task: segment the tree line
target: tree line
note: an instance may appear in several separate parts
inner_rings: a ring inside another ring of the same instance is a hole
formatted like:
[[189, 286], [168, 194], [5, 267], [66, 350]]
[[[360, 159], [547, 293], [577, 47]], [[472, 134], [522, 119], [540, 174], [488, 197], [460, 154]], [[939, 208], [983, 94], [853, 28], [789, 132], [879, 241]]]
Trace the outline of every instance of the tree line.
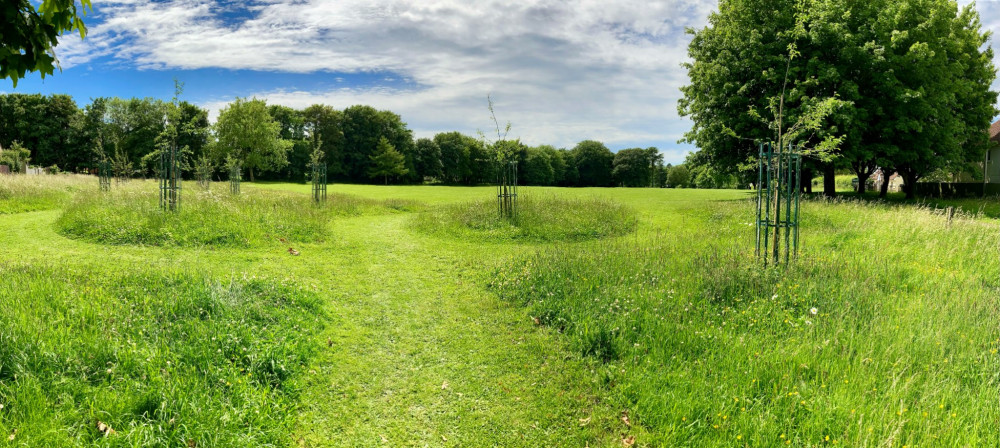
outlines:
[[[210, 165], [216, 179], [224, 178], [229, 172], [222, 168], [228, 161], [238, 161], [247, 179], [304, 182], [309, 171], [310, 157], [319, 149], [331, 181], [358, 183], [442, 183], [462, 186], [495, 183], [495, 144], [458, 132], [441, 132], [430, 138], [416, 138], [398, 114], [360, 104], [340, 110], [319, 103], [303, 109], [267, 104], [264, 100], [238, 98], [221, 110], [216, 123], [211, 124], [206, 110], [182, 100], [165, 101], [151, 98], [95, 98], [81, 109], [69, 95], [0, 94], [0, 144], [4, 149], [25, 148], [32, 164], [76, 172], [93, 172], [101, 160], [110, 161], [116, 176], [135, 177], [155, 176], [160, 151], [173, 144], [182, 150], [186, 177], [193, 178], [199, 166]], [[726, 186], [698, 180], [698, 172], [689, 172], [686, 167], [665, 165], [657, 147], [620, 149], [616, 154], [599, 141], [585, 140], [568, 149], [548, 145], [530, 146], [516, 140], [508, 142], [518, 163], [518, 183], [522, 185], [600, 187]]]
[[914, 183], [943, 171], [982, 179], [982, 169], [972, 165], [984, 162], [989, 124], [996, 114], [997, 93], [989, 89], [996, 76], [992, 49], [987, 45], [990, 34], [983, 30], [974, 4], [961, 7], [952, 0], [721, 0], [707, 27], [689, 32], [694, 35], [688, 51], [691, 61], [685, 64], [690, 80], [678, 105], [680, 114], [691, 118], [695, 126], [684, 138], [701, 148], [688, 163], [738, 177], [743, 184], [756, 181], [757, 142], [774, 140], [792, 123], [806, 121], [805, 131], [790, 137], [808, 157], [804, 179], [812, 179], [811, 172], [823, 172], [825, 191], [832, 195], [836, 170], [850, 169], [859, 179], [859, 190], [863, 192], [868, 178], [879, 168], [887, 175], [897, 173], [903, 177], [911, 198]]

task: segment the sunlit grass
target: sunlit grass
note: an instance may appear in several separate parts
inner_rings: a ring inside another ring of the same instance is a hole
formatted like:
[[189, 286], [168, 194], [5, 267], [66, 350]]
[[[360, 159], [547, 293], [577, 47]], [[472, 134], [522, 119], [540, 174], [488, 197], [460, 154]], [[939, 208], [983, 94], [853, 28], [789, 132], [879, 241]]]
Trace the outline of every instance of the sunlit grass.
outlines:
[[57, 208], [70, 199], [73, 193], [83, 191], [94, 191], [98, 189], [97, 178], [92, 176], [63, 174], [59, 175], [17, 175], [0, 175], [0, 215], [7, 214]]
[[539, 323], [565, 333], [579, 352], [601, 361], [604, 381], [615, 400], [651, 431], [653, 446], [829, 446], [984, 446], [994, 443], [999, 415], [1000, 365], [997, 354], [1000, 334], [1000, 273], [997, 223], [960, 216], [949, 229], [941, 212], [926, 208], [879, 208], [860, 203], [808, 203], [804, 210], [802, 256], [789, 269], [763, 268], [752, 256], [751, 204], [747, 202], [707, 205], [683, 225], [666, 232], [618, 242], [546, 249], [525, 260], [515, 260], [499, 271], [493, 285], [502, 296], [526, 306]]
[[[0, 434], [14, 446], [284, 446], [297, 391], [289, 381], [315, 348], [308, 341], [323, 324], [317, 295], [287, 280], [246, 276], [215, 278], [187, 275], [166, 275], [136, 267], [98, 271], [0, 263]], [[109, 426], [115, 435], [99, 429], [99, 422]]]
[[178, 212], [168, 212], [161, 208], [156, 183], [135, 181], [103, 193], [80, 195], [71, 203], [57, 222], [60, 231], [68, 236], [94, 242], [117, 245], [147, 245], [251, 247], [266, 242], [315, 242], [324, 240], [328, 222], [333, 218], [372, 212], [388, 213], [415, 209], [416, 205], [410, 201], [376, 201], [348, 195], [330, 194], [322, 205], [314, 204], [310, 197], [298, 194], [259, 190], [250, 190], [238, 195], [229, 194], [228, 184], [214, 184], [209, 191], [198, 187], [193, 183], [185, 183]]
[[427, 233], [473, 240], [538, 242], [561, 241], [576, 241], [622, 235], [634, 231], [637, 221], [633, 210], [612, 200], [601, 198], [568, 198], [551, 195], [523, 196], [518, 200], [516, 217], [501, 217], [496, 200], [483, 200], [464, 203], [443, 205], [418, 215], [414, 222], [415, 228]]

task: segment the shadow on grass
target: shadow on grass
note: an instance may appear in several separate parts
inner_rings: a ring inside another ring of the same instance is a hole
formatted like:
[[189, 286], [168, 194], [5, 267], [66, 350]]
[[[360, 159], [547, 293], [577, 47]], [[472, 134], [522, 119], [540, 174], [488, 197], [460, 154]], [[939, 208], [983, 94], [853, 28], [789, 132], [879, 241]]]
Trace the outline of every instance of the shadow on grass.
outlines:
[[[958, 211], [973, 215], [979, 215], [989, 218], [1000, 219], [1000, 196], [988, 196], [984, 198], [954, 198], [950, 199], [940, 198], [924, 198], [906, 199], [905, 193], [890, 193], [884, 198], [879, 197], [877, 192], [868, 192], [861, 194], [852, 191], [848, 192], [837, 191], [837, 198], [849, 200], [857, 200], [875, 204], [882, 203], [899, 206], [928, 207], [938, 209], [953, 207]], [[823, 193], [813, 193], [810, 197], [816, 199], [823, 199]]]

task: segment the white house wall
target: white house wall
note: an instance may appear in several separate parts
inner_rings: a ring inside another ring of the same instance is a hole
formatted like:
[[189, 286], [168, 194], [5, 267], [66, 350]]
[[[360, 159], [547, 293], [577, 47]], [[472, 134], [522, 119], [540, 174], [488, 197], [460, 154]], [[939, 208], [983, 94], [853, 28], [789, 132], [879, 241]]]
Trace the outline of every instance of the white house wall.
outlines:
[[987, 171], [988, 175], [988, 179], [990, 183], [1000, 183], [1000, 148], [996, 148], [991, 150], [991, 155], [989, 165]]

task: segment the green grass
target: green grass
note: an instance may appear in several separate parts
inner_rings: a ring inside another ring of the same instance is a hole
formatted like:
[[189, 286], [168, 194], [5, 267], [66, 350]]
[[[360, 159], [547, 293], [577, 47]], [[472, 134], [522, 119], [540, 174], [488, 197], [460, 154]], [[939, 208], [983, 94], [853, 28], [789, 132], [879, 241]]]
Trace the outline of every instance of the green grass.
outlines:
[[581, 199], [577, 198], [562, 198], [553, 195], [533, 196], [522, 196], [517, 203], [517, 215], [511, 218], [500, 217], [496, 201], [487, 199], [465, 203], [443, 205], [419, 215], [413, 224], [415, 228], [424, 232], [441, 236], [499, 242], [526, 242], [579, 241], [626, 234], [634, 230], [637, 221], [634, 213], [630, 208], [608, 199], [598, 198]]
[[1000, 288], [997, 223], [963, 217], [948, 229], [940, 213], [927, 208], [881, 207], [855, 202], [805, 204], [802, 256], [788, 269], [762, 269], [752, 256], [751, 202], [741, 202], [707, 205], [684, 224], [664, 223], [663, 228], [638, 238], [589, 246], [551, 248], [499, 269], [493, 287], [503, 296], [527, 307], [539, 323], [565, 334], [579, 353], [601, 360], [603, 381], [616, 402], [650, 430], [652, 446], [826, 446], [835, 442], [845, 446], [986, 446], [995, 443], [1000, 369], [997, 355]]
[[[997, 220], [963, 214], [948, 228], [941, 211], [927, 206], [842, 200], [804, 202], [802, 258], [789, 270], [760, 270], [752, 257], [752, 205], [747, 191], [721, 190], [525, 188], [522, 193], [537, 200], [537, 238], [467, 226], [492, 219], [494, 188], [331, 185], [329, 209], [316, 209], [308, 202], [308, 184], [245, 184], [241, 198], [229, 198], [222, 184], [213, 205], [190, 183], [183, 189], [181, 220], [158, 227], [116, 221], [115, 212], [130, 214], [138, 222], [158, 215], [155, 182], [137, 182], [102, 196], [87, 177], [72, 204], [68, 195], [44, 210], [0, 215], [0, 329], [0, 443], [16, 446], [187, 446], [190, 439], [198, 446], [622, 446], [622, 439], [634, 435], [637, 446], [993, 446], [999, 418], [1000, 287]], [[157, 243], [67, 235], [62, 222], [72, 219], [105, 228], [101, 236], [123, 228], [140, 235], [171, 235]], [[634, 226], [592, 220], [580, 210], [593, 203], [606, 205], [613, 219], [635, 219]], [[589, 229], [610, 227], [622, 230], [567, 238], [577, 218]], [[259, 207], [267, 219], [254, 221], [227, 213]], [[280, 225], [308, 229], [285, 245]], [[109, 423], [116, 434], [101, 436], [95, 422]]]
[[52, 176], [30, 175], [0, 175], [0, 215], [58, 208], [71, 198], [74, 192], [97, 190], [97, 177], [80, 175], [56, 175]]
[[[251, 277], [213, 278], [184, 274], [166, 274], [138, 268], [105, 271], [98, 269], [83, 270], [4, 263], [0, 267], [0, 315], [4, 316], [0, 347], [0, 434], [14, 434], [11, 440], [35, 446], [284, 446], [293, 420], [291, 411], [298, 391], [288, 382], [316, 348], [310, 339], [323, 325], [317, 296], [287, 280]], [[98, 428], [98, 421], [110, 426], [117, 434], [106, 437]]]
[[372, 201], [349, 195], [331, 194], [322, 205], [315, 205], [309, 197], [278, 192], [262, 192], [255, 194], [231, 195], [225, 185], [217, 184], [210, 190], [200, 189], [190, 182], [182, 193], [180, 208], [176, 213], [166, 212], [160, 208], [158, 193], [153, 183], [136, 181], [104, 193], [80, 195], [70, 204], [57, 222], [60, 231], [70, 237], [107, 244], [245, 247], [277, 242], [315, 242], [323, 239], [328, 222], [335, 216], [348, 216], [371, 212], [385, 212], [415, 209], [415, 205], [408, 201]]

